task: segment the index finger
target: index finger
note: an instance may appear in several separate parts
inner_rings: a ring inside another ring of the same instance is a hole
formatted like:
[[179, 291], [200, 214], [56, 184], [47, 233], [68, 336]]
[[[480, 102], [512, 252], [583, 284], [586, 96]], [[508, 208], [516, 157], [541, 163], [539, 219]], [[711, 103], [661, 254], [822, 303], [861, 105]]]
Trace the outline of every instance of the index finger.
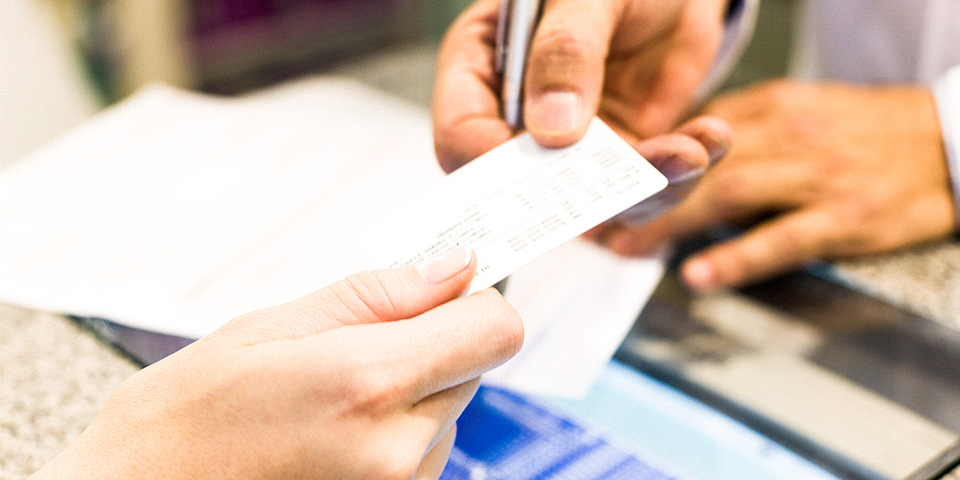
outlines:
[[702, 291], [709, 291], [728, 286], [737, 286], [767, 278], [802, 266], [816, 259], [827, 251], [837, 241], [837, 220], [833, 213], [825, 209], [806, 209], [783, 215], [757, 226], [740, 237], [719, 244], [686, 260], [681, 267], [681, 276], [689, 287]]
[[339, 359], [346, 367], [359, 391], [378, 398], [387, 395], [391, 404], [405, 404], [409, 408], [432, 395], [472, 380], [504, 362], [519, 350], [523, 337], [523, 325], [516, 311], [494, 289], [487, 289], [446, 303], [413, 318], [394, 322], [357, 325], [337, 329], [303, 340], [319, 366], [334, 364], [323, 355], [349, 355], [348, 359]]
[[418, 388], [413, 392], [412, 403], [476, 378], [506, 361], [518, 352], [523, 342], [523, 324], [516, 310], [495, 290], [491, 288], [449, 302], [410, 321], [390, 324], [409, 329], [412, 357], [391, 362], [397, 376], [413, 376]]
[[501, 118], [499, 100], [500, 80], [494, 69], [494, 49], [500, 1], [496, 0], [480, 0], [464, 12], [450, 28], [442, 43], [438, 56], [438, 63], [432, 110], [435, 147], [439, 163], [445, 171], [450, 172], [507, 140], [513, 135], [513, 129]]

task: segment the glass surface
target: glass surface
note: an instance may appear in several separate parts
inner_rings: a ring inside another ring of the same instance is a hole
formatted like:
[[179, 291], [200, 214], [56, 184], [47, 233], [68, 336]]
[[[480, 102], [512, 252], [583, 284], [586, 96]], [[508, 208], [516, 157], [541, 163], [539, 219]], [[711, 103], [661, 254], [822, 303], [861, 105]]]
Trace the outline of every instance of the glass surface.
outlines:
[[958, 332], [864, 294], [835, 281], [830, 267], [821, 266], [815, 271], [796, 273], [748, 288], [702, 296], [691, 295], [680, 286], [673, 271], [668, 273], [618, 352], [616, 358], [667, 383], [720, 410], [846, 479], [933, 479], [960, 457], [960, 426], [960, 338]]

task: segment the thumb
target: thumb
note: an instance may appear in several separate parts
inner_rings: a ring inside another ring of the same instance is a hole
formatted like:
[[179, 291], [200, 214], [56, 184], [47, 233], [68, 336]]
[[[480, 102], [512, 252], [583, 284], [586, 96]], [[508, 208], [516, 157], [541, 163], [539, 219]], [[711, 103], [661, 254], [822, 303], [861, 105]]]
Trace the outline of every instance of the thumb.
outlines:
[[593, 0], [554, 0], [546, 3], [539, 25], [532, 41], [526, 74], [524, 112], [524, 125], [538, 143], [547, 147], [561, 147], [570, 145], [581, 138], [598, 107], [603, 86], [604, 64], [607, 56], [609, 41], [614, 28], [614, 18], [606, 3]]
[[422, 314], [459, 296], [473, 279], [476, 263], [474, 252], [464, 248], [455, 248], [418, 265], [356, 273], [311, 294], [288, 303], [242, 315], [225, 326], [222, 331], [243, 332], [242, 337], [253, 343], [266, 341], [296, 339], [344, 326], [406, 319]]
[[476, 262], [472, 251], [462, 247], [450, 250], [416, 266], [357, 273], [316, 292], [308, 301], [321, 307], [320, 311], [333, 318], [341, 325], [346, 325], [392, 321], [410, 318], [421, 314], [457, 297], [472, 280]]

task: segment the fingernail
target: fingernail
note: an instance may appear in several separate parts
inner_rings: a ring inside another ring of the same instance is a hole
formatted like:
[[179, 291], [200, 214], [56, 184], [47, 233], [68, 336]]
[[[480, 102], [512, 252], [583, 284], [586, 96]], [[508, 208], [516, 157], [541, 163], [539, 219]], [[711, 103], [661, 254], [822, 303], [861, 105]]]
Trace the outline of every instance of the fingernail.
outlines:
[[531, 102], [528, 114], [528, 127], [533, 126], [538, 129], [553, 133], [561, 133], [568, 132], [576, 128], [582, 117], [583, 101], [580, 95], [573, 92], [554, 91], [545, 93]]
[[681, 182], [702, 174], [703, 169], [697, 166], [692, 162], [678, 155], [672, 155], [655, 166], [666, 177], [671, 184]]
[[729, 151], [732, 145], [727, 141], [712, 137], [710, 137], [709, 145], [707, 145], [708, 153], [711, 164], [715, 163], [724, 157]]
[[699, 291], [707, 291], [716, 289], [718, 286], [718, 281], [716, 271], [709, 261], [702, 259], [694, 259], [687, 262], [683, 268], [683, 277], [688, 286]]
[[428, 283], [435, 284], [441, 283], [457, 274], [469, 265], [472, 259], [472, 251], [462, 247], [458, 247], [436, 256], [417, 266], [419, 273]]

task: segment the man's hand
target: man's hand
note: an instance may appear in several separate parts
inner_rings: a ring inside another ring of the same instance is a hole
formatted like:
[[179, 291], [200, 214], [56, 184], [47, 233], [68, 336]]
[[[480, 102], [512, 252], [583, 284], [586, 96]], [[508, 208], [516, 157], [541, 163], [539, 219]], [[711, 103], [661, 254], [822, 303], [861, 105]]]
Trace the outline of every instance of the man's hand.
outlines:
[[218, 331], [124, 381], [82, 436], [37, 474], [35, 478], [195, 478], [267, 479], [278, 478], [370, 479], [439, 478], [453, 444], [455, 421], [476, 391], [481, 374], [508, 359], [519, 350], [524, 332], [518, 314], [492, 288], [460, 299], [477, 266], [472, 252], [459, 248], [418, 269], [413, 267], [356, 274], [297, 301], [240, 316]]
[[858, 87], [846, 85], [816, 85], [779, 81], [723, 96], [712, 103], [706, 112], [729, 120], [736, 139], [728, 157], [710, 170], [688, 198], [673, 211], [640, 228], [618, 223], [607, 224], [593, 235], [619, 254], [643, 254], [658, 245], [726, 222], [753, 226], [745, 234], [693, 256], [682, 266], [682, 277], [689, 286], [701, 290], [740, 285], [790, 270], [816, 259], [834, 259], [876, 253], [947, 236], [956, 228], [951, 192], [937, 115], [930, 92], [918, 87]]
[[[526, 74], [524, 116], [525, 126], [539, 144], [549, 147], [568, 146], [582, 137], [592, 116], [598, 115], [630, 142], [669, 131], [687, 110], [696, 91], [711, 66], [722, 37], [726, 0], [545, 0], [543, 14], [532, 43]], [[500, 80], [494, 72], [494, 46], [499, 0], [478, 0], [452, 25], [441, 45], [433, 107], [436, 149], [440, 163], [448, 173], [509, 139], [514, 133], [501, 118], [499, 103]]]
[[591, 230], [585, 234], [586, 238], [597, 241], [610, 224], [641, 225], [669, 211], [683, 200], [697, 184], [707, 170], [726, 155], [732, 141], [731, 129], [725, 121], [717, 117], [702, 116], [689, 121], [670, 134], [660, 135], [641, 141], [634, 146], [636, 150], [668, 179], [668, 186], [663, 190], [637, 204], [618, 215], [613, 220]]

